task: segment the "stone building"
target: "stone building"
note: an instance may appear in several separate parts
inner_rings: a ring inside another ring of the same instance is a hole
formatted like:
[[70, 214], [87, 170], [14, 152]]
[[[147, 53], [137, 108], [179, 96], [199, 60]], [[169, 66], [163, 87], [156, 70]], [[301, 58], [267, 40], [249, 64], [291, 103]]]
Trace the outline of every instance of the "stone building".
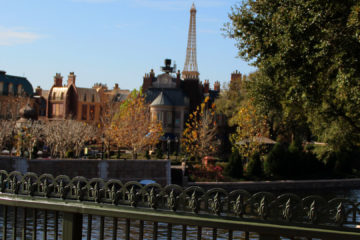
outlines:
[[0, 119], [14, 119], [14, 120], [19, 118], [19, 110], [27, 104], [34, 106], [35, 102], [33, 98], [32, 98], [34, 94], [32, 84], [26, 79], [28, 78], [22, 77], [9, 75], [4, 71], [0, 71]]
[[152, 118], [156, 119], [162, 122], [165, 134], [163, 139], [167, 139], [168, 137], [172, 140], [181, 138], [185, 123], [189, 114], [195, 110], [201, 103], [207, 95], [212, 102], [218, 95], [220, 91], [220, 83], [216, 82], [214, 85], [214, 89], [210, 89], [210, 85], [208, 80], [202, 83], [197, 79], [181, 79], [181, 75], [180, 71], [176, 71], [174, 66], [171, 66], [171, 59], [165, 59], [165, 66], [161, 68], [163, 73], [155, 76], [155, 72], [152, 69], [149, 74], [144, 75], [142, 89], [145, 95], [145, 99], [148, 104], [150, 104], [150, 110]]

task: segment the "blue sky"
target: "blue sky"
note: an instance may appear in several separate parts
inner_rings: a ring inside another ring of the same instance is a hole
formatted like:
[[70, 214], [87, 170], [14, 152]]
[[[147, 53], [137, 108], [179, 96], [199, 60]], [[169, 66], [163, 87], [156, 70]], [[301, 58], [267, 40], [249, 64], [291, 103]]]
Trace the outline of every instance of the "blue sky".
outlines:
[[[140, 88], [143, 76], [153, 68], [156, 74], [160, 73], [160, 66], [164, 66], [164, 59], [169, 58], [176, 62], [178, 69], [182, 70], [184, 65], [190, 14], [189, 11], [193, 1], [182, 0], [32, 0], [0, 0], [1, 7], [0, 22], [0, 70], [5, 70], [8, 74], [28, 77], [34, 88], [39, 85], [44, 89], [49, 89], [53, 82], [53, 76], [58, 72], [67, 77], [70, 71], [77, 75], [77, 86], [84, 87], [90, 87], [97, 82], [105, 83], [111, 88], [117, 82], [122, 89]], [[230, 8], [239, 1], [227, 0], [199, 0], [195, 2], [197, 10], [197, 58], [201, 81], [208, 79], [212, 85], [217, 80], [223, 83], [229, 81], [231, 72], [237, 70], [246, 74], [255, 70], [245, 62], [238, 58], [234, 40], [225, 38], [221, 29], [224, 23], [228, 21], [228, 15]]]

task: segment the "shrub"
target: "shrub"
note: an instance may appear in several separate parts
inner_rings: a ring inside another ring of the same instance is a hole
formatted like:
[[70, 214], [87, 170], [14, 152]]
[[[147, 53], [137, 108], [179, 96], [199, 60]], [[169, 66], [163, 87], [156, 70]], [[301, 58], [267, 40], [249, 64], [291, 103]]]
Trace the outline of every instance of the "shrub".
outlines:
[[239, 178], [243, 177], [243, 161], [242, 157], [239, 153], [237, 149], [234, 149], [229, 158], [228, 164], [225, 169], [225, 174], [233, 178]]
[[286, 161], [286, 153], [287, 151], [285, 147], [280, 143], [276, 143], [269, 153], [267, 155], [265, 158], [264, 165], [264, 171], [267, 177], [278, 177], [283, 175], [285, 167]]
[[249, 160], [249, 161], [246, 165], [245, 176], [249, 178], [259, 178], [263, 176], [263, 171], [262, 162], [260, 158], [260, 154], [259, 153], [255, 153]]
[[157, 159], [162, 159], [163, 157], [163, 152], [161, 148], [162, 147], [158, 147], [156, 150], [156, 153], [155, 154]]

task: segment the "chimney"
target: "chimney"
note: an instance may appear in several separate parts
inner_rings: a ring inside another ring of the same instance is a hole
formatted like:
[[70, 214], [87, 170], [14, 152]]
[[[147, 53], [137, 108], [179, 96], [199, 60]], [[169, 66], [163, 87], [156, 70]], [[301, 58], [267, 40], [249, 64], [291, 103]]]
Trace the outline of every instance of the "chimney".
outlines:
[[0, 75], [4, 76], [6, 73], [6, 71], [0, 70]]
[[54, 77], [54, 87], [62, 87], [62, 82], [63, 78], [60, 73], [56, 73], [56, 75]]
[[68, 86], [72, 85], [71, 84], [75, 85], [76, 75], [75, 76], [74, 72], [70, 72], [69, 76], [68, 77]]
[[115, 83], [114, 89], [119, 89], [119, 87], [118, 83]]
[[214, 84], [214, 91], [216, 91], [220, 92], [220, 82], [218, 81], [217, 80]]
[[39, 86], [38, 85], [35, 91], [35, 94], [38, 96], [42, 96], [42, 88]]
[[209, 80], [205, 80], [203, 86], [203, 93], [209, 93]]
[[180, 87], [181, 79], [181, 74], [179, 69], [177, 72], [176, 85], [176, 87], [179, 88]]

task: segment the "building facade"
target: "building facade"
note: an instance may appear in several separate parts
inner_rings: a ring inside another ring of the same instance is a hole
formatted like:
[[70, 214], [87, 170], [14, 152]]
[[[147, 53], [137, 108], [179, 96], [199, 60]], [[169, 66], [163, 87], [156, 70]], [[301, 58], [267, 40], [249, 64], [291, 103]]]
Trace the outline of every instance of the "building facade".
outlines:
[[34, 99], [32, 98], [34, 94], [33, 88], [30, 82], [24, 77], [15, 76], [9, 75], [4, 71], [0, 71], [0, 119], [11, 119], [15, 120], [19, 118], [19, 112], [21, 108], [28, 104], [34, 107], [35, 103]]
[[189, 114], [193, 112], [196, 108], [203, 101], [205, 97], [209, 97], [211, 102], [219, 95], [220, 89], [220, 83], [215, 81], [214, 89], [210, 89], [209, 81], [207, 80], [202, 83], [197, 79], [181, 79], [181, 75], [180, 71], [176, 71], [174, 66], [171, 66], [171, 59], [165, 59], [165, 66], [161, 68], [163, 73], [156, 76], [154, 70], [152, 70], [144, 76], [143, 81], [142, 89], [145, 95], [145, 100], [150, 106], [151, 117], [158, 120], [162, 123], [164, 131], [164, 139], [170, 138], [171, 140], [180, 139]]
[[42, 90], [39, 86], [36, 90], [36, 94], [35, 98], [37, 98], [40, 106], [38, 112], [39, 118], [46, 120], [57, 120], [72, 119], [85, 122], [92, 124], [101, 122], [101, 117], [109, 101], [113, 101], [118, 102], [124, 100], [129, 93], [129, 90], [123, 90], [119, 88], [117, 84], [115, 86], [113, 90], [108, 90], [106, 85], [100, 84], [96, 84], [91, 88], [82, 88], [76, 86], [76, 76], [73, 71], [69, 73], [66, 85], [63, 82], [63, 76], [58, 72], [54, 77], [54, 83], [50, 90]]

